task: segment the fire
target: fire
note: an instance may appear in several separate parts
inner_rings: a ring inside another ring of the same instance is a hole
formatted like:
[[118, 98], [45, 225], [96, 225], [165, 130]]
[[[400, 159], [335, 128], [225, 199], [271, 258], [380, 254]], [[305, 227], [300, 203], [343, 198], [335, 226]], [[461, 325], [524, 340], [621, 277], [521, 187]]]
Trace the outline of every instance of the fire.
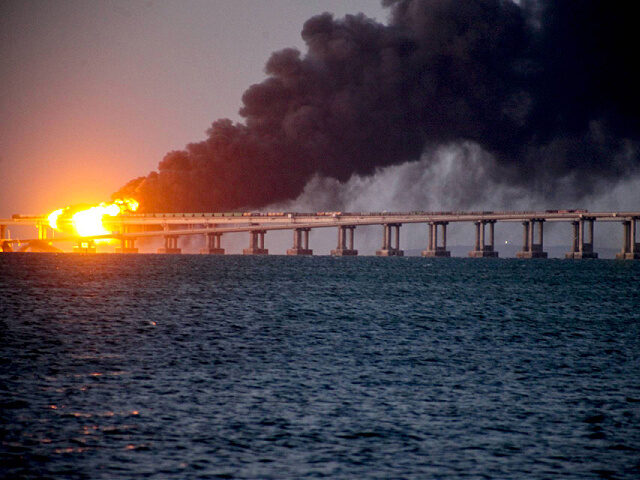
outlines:
[[64, 227], [59, 224], [59, 220], [64, 220], [72, 226], [74, 233], [80, 236], [86, 236], [105, 235], [111, 233], [103, 224], [104, 217], [115, 217], [123, 213], [134, 212], [138, 209], [139, 204], [135, 199], [126, 198], [124, 199], [118, 199], [111, 203], [101, 203], [95, 206], [80, 208], [78, 206], [59, 209], [49, 214], [48, 219], [50, 227], [58, 231], [63, 231]]

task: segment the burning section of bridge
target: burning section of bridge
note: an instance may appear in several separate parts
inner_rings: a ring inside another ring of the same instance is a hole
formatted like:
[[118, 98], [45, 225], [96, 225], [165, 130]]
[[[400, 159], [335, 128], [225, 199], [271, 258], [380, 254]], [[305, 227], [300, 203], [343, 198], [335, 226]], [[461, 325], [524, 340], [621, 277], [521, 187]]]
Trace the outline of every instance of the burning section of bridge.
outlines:
[[[111, 203], [104, 202], [94, 206], [80, 205], [66, 207], [53, 211], [48, 217], [50, 227], [55, 230], [61, 232], [85, 237], [89, 236], [106, 235], [112, 232], [105, 225], [105, 220], [127, 213], [135, 212], [139, 205], [137, 201], [131, 198], [125, 198], [123, 199], [117, 199]], [[109, 240], [96, 240], [106, 242]]]

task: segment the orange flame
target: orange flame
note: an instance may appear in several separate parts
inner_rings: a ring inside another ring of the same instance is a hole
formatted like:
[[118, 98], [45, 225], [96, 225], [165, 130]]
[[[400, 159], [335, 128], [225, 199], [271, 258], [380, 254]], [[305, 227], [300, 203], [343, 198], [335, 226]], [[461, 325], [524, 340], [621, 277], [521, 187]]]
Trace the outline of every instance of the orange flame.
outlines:
[[50, 227], [58, 231], [63, 231], [64, 227], [58, 223], [61, 220], [65, 220], [65, 225], [70, 224], [75, 234], [83, 236], [105, 235], [112, 232], [104, 226], [103, 221], [105, 217], [115, 217], [123, 213], [134, 212], [138, 209], [139, 204], [136, 200], [130, 198], [118, 199], [111, 203], [104, 203], [86, 208], [82, 208], [71, 206], [56, 210], [49, 215], [48, 219]]

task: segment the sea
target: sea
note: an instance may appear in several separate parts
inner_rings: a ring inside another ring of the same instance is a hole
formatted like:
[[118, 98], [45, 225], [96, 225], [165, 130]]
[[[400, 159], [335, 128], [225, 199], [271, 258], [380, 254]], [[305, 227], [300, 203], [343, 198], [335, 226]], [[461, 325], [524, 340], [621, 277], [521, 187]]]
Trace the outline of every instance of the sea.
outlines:
[[328, 257], [74, 254], [0, 254], [0, 478], [7, 479], [628, 479], [640, 479], [640, 262], [441, 258]]

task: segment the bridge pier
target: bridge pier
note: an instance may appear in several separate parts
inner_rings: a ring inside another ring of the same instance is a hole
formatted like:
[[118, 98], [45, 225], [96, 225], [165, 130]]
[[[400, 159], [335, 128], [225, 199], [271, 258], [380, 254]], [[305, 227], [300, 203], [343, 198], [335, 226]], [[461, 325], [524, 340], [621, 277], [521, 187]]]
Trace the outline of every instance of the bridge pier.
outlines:
[[249, 248], [243, 249], [243, 255], [268, 255], [268, 250], [264, 246], [264, 238], [266, 231], [264, 230], [254, 230], [249, 232], [250, 234], [250, 241]]
[[[494, 241], [495, 237], [494, 232], [495, 220], [483, 220], [475, 222], [476, 228], [476, 236], [474, 250], [469, 252], [468, 256], [472, 258], [497, 258], [499, 253], [494, 250]], [[488, 244], [485, 240], [485, 225], [489, 224], [489, 233]]]
[[[447, 233], [446, 233], [448, 222], [429, 222], [429, 233], [428, 248], [420, 253], [424, 257], [450, 257], [450, 251], [447, 251]], [[438, 234], [439, 227], [441, 227], [441, 233], [442, 246], [439, 245]]]
[[37, 227], [38, 237], [39, 240], [44, 240], [46, 241], [49, 237], [49, 232], [50, 230], [52, 234], [54, 232], [53, 231], [49, 226], [47, 223], [39, 223], [35, 226]]
[[309, 247], [309, 236], [310, 228], [297, 228], [293, 230], [293, 247], [287, 250], [287, 255], [297, 256], [298, 255], [312, 255], [313, 251]]
[[136, 239], [132, 237], [121, 238], [121, 247], [115, 249], [115, 253], [131, 254], [138, 253], [138, 248], [135, 247], [135, 243]]
[[180, 254], [181, 250], [178, 246], [178, 235], [164, 235], [164, 247], [158, 249], [156, 253], [163, 254]]
[[[401, 224], [397, 223], [383, 224], [383, 243], [381, 249], [375, 252], [377, 256], [403, 256], [404, 252], [399, 248], [400, 236], [400, 228]], [[395, 232], [395, 235], [392, 235], [392, 228]], [[395, 240], [395, 247], [394, 244], [394, 238]]]
[[623, 247], [620, 253], [616, 254], [616, 259], [629, 260], [640, 259], [640, 244], [636, 241], [638, 238], [636, 234], [636, 226], [638, 218], [637, 217], [633, 217], [628, 220], [623, 221]]
[[13, 247], [9, 241], [7, 225], [0, 224], [0, 252], [13, 252]]
[[10, 238], [9, 230], [5, 224], [0, 224], [0, 252], [8, 253], [14, 251], [12, 244], [9, 242]]
[[350, 225], [344, 226], [338, 226], [338, 243], [337, 248], [331, 251], [331, 255], [336, 256], [356, 256], [358, 253], [358, 251], [354, 249], [354, 235], [355, 225]]
[[206, 244], [205, 248], [201, 249], [200, 252], [201, 254], [220, 255], [224, 255], [225, 252], [223, 248], [221, 248], [221, 241], [222, 233], [205, 233]]
[[[136, 239], [132, 237], [122, 237], [121, 240], [121, 247], [115, 249], [115, 253], [124, 253], [128, 254], [133, 253], [138, 253], [138, 248], [135, 247], [135, 243]], [[121, 228], [122, 233], [129, 233], [130, 227], [126, 225], [122, 225]]]
[[73, 253], [92, 254], [96, 254], [96, 245], [94, 240], [79, 240], [77, 245], [73, 246]]
[[[572, 250], [564, 255], [566, 259], [577, 259], [598, 258], [598, 254], [593, 251], [594, 239], [594, 218], [586, 217], [572, 222], [573, 232]], [[588, 230], [588, 240], [585, 242], [585, 222], [588, 222], [589, 227]]]
[[[532, 219], [522, 223], [523, 225], [523, 246], [522, 251], [516, 253], [517, 258], [548, 258], [548, 253], [543, 251], [543, 229], [544, 219]], [[538, 223], [538, 243], [534, 242], [535, 224]]]

